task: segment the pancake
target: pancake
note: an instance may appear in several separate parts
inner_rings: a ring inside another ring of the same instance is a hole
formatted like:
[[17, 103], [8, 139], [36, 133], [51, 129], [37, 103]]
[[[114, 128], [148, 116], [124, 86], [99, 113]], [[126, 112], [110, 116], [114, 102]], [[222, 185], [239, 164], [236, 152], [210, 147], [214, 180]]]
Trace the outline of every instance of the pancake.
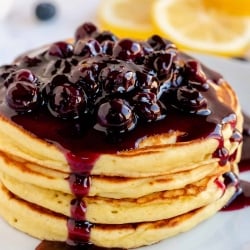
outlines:
[[156, 35], [143, 42], [129, 39], [119, 39], [114, 34], [100, 31], [93, 24], [85, 23], [77, 29], [75, 39], [57, 42], [19, 56], [12, 64], [0, 66], [0, 215], [12, 226], [36, 238], [55, 241], [65, 241], [71, 244], [93, 244], [101, 247], [116, 248], [133, 248], [152, 244], [190, 229], [210, 217], [224, 206], [240, 192], [238, 180], [238, 163], [241, 155], [243, 118], [240, 105], [235, 92], [223, 77], [188, 55], [179, 51], [173, 43]]
[[[217, 175], [230, 170], [230, 166], [225, 166], [221, 169], [217, 162], [207, 164], [202, 165], [190, 170], [164, 175], [149, 177], [134, 178], [102, 176], [96, 176], [94, 175], [90, 177], [91, 181], [89, 187], [88, 196], [96, 196], [119, 199], [122, 198], [136, 198], [156, 192], [167, 190], [171, 190], [185, 187], [187, 185], [202, 179], [209, 175]], [[14, 178], [18, 178], [24, 182], [42, 187], [47, 189], [51, 189], [65, 193], [73, 194], [68, 181], [70, 175], [39, 166], [38, 166], [33, 163], [26, 162], [19, 158], [7, 156], [0, 152], [0, 170], [5, 174]]]
[[[114, 247], [123, 248], [132, 248], [152, 244], [177, 234], [182, 233], [191, 229], [201, 222], [207, 219], [223, 207], [231, 197], [235, 191], [235, 187], [232, 186], [227, 189], [223, 196], [215, 202], [203, 207], [170, 219], [162, 220], [154, 222], [148, 222], [134, 224], [116, 225], [100, 225], [96, 224], [91, 231], [90, 239], [95, 245], [110, 248]], [[0, 208], [0, 212], [5, 220], [9, 222], [14, 227], [34, 237], [42, 239], [46, 239], [54, 241], [65, 241], [68, 239], [67, 218], [26, 202], [23, 200], [19, 199], [2, 186], [1, 185], [0, 194], [1, 192]]]
[[[169, 191], [164, 191], [155, 193], [135, 199], [110, 199], [98, 197], [83, 197], [81, 201], [75, 201], [75, 203], [79, 202], [86, 208], [85, 219], [91, 223], [112, 224], [120, 224], [153, 221], [170, 218], [182, 214], [213, 202], [221, 197], [224, 191], [222, 177], [212, 176], [188, 185], [182, 189], [177, 189]], [[74, 200], [74, 196], [52, 190], [41, 188], [37, 186], [23, 183], [14, 178], [5, 175], [1, 175], [1, 182], [14, 194], [22, 199], [50, 210], [64, 215], [70, 218], [71, 214], [72, 205], [71, 201]], [[101, 209], [102, 213], [98, 213]]]
[[[174, 171], [185, 171], [197, 166], [201, 162], [209, 162], [217, 160], [212, 158], [212, 155], [218, 147], [219, 141], [213, 138], [206, 138], [194, 140], [190, 142], [182, 142], [178, 143], [164, 144], [164, 139], [165, 135], [161, 135], [159, 140], [153, 139], [153, 145], [149, 145], [152, 137], [147, 138], [147, 147], [140, 148], [114, 154], [102, 154], [95, 163], [91, 171], [93, 175], [121, 176], [128, 177], [143, 177], [156, 175], [160, 175]], [[8, 154], [14, 155], [31, 162], [44, 166], [49, 166], [53, 169], [64, 172], [70, 172], [69, 165], [65, 157], [55, 144], [49, 143], [38, 138], [31, 134], [27, 134], [22, 127], [18, 127], [11, 122], [0, 116], [0, 134], [2, 142], [0, 145], [0, 150]], [[223, 129], [220, 133], [225, 134], [224, 142], [227, 145], [232, 132], [229, 124], [225, 124]], [[231, 90], [228, 94], [232, 91], [225, 82], [221, 87], [221, 91]], [[240, 112], [237, 116], [239, 125], [237, 127], [242, 127], [242, 118]], [[239, 107], [239, 105], [235, 107], [236, 112]], [[176, 161], [179, 157], [183, 161]], [[230, 102], [237, 102], [234, 99]], [[119, 168], [116, 167], [118, 164]]]

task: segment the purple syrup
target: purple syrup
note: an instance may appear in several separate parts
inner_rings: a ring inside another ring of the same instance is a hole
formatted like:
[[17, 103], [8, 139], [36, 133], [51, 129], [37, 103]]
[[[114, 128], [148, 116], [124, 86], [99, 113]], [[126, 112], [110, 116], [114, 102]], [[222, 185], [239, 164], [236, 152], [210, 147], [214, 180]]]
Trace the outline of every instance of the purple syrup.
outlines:
[[242, 173], [248, 171], [250, 171], [250, 160], [243, 160], [245, 161], [241, 161], [239, 165], [240, 172]]
[[91, 184], [91, 176], [88, 174], [81, 174], [71, 173], [68, 178], [69, 183], [72, 193], [77, 197], [82, 197], [87, 195]]
[[[74, 246], [71, 246], [67, 244], [64, 242], [46, 241], [42, 241], [36, 248], [35, 250], [110, 250], [110, 248], [106, 248], [100, 247], [90, 244]], [[117, 248], [112, 248], [112, 250], [121, 250], [123, 249]]]
[[243, 142], [242, 157], [242, 161], [250, 160], [250, 116], [244, 114], [244, 119], [243, 136]]
[[219, 188], [224, 192], [226, 188], [226, 184], [225, 186], [224, 182], [220, 181], [217, 177], [214, 181], [218, 188]]
[[225, 166], [228, 161], [229, 157], [229, 153], [227, 149], [223, 146], [223, 147], [216, 148], [218, 149], [213, 153], [213, 158], [219, 158], [219, 165], [221, 166]]
[[[238, 187], [234, 196], [231, 200], [228, 205], [223, 208], [222, 211], [230, 211], [237, 210], [250, 206], [250, 181], [240, 180], [239, 183]], [[242, 159], [239, 164], [239, 169], [240, 173], [247, 172], [245, 171], [250, 171], [250, 133], [247, 133], [247, 131], [250, 131], [250, 118], [244, 114], [244, 125], [243, 142]], [[226, 181], [228, 182], [228, 178]]]
[[69, 151], [65, 153], [65, 156], [68, 162], [71, 167], [72, 172], [76, 173], [80, 171], [81, 172], [90, 173], [92, 169], [92, 168], [99, 156], [99, 155], [100, 154], [96, 153], [89, 152], [83, 155], [77, 155], [73, 153], [70, 151]]
[[70, 206], [71, 214], [71, 218], [74, 218], [76, 220], [82, 220], [82, 221], [86, 219], [86, 205], [83, 199], [79, 198], [76, 198], [72, 200]]
[[67, 242], [69, 245], [88, 244], [89, 242], [91, 229], [93, 226], [93, 224], [87, 221], [81, 220], [75, 220], [70, 218], [67, 220], [68, 234], [68, 238]]
[[239, 210], [244, 208], [250, 206], [250, 182], [241, 180], [240, 183], [240, 188], [237, 189], [235, 194], [231, 199], [231, 201], [229, 201], [228, 205], [227, 205], [221, 210], [224, 211], [230, 211]]

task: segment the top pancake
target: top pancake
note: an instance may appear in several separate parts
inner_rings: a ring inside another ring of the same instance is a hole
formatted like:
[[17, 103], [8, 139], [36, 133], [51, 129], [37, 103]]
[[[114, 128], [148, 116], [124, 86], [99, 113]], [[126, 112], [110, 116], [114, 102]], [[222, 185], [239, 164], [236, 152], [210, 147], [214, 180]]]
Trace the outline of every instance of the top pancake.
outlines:
[[[181, 52], [170, 42], [153, 36], [147, 46], [152, 46], [152, 50], [141, 52], [134, 59], [119, 53], [120, 44], [131, 42], [122, 39], [115, 44], [111, 55], [103, 48], [102, 52], [86, 52], [89, 45], [93, 41], [89, 38], [66, 42], [60, 42], [34, 50], [17, 58], [11, 66], [3, 66], [0, 70], [1, 81], [0, 110], [0, 134], [1, 138], [0, 151], [50, 169], [66, 173], [89, 173], [93, 175], [136, 177], [158, 176], [192, 169], [202, 165], [221, 161], [220, 156], [216, 156], [216, 150], [226, 149], [229, 155], [233, 155], [239, 143], [232, 140], [233, 135], [237, 129], [240, 133], [242, 129], [242, 117], [237, 96], [228, 83], [217, 73], [209, 69], [196, 60]], [[11, 95], [16, 83], [20, 69], [27, 69], [31, 71], [34, 85], [38, 85], [38, 90], [42, 100], [39, 107], [22, 107], [20, 103], [13, 101]], [[61, 98], [59, 94], [55, 92], [58, 86], [65, 89], [69, 85], [76, 91], [84, 91], [85, 95], [78, 98], [86, 98], [87, 105], [82, 104], [83, 115], [76, 110], [67, 113], [66, 107], [72, 100], [65, 93], [67, 102], [61, 100], [60, 107], [52, 103], [53, 98]], [[119, 72], [119, 77], [125, 77], [125, 73], [130, 75], [129, 80], [121, 80], [113, 79], [109, 72]], [[92, 82], [92, 74], [95, 79], [95, 89], [86, 89]], [[135, 41], [136, 46], [141, 46], [142, 51], [146, 49], [142, 43]], [[95, 49], [103, 44], [95, 41]], [[156, 66], [164, 60], [164, 68]], [[114, 116], [108, 123], [108, 115]], [[164, 48], [157, 48], [164, 43]], [[117, 105], [111, 108], [112, 102]], [[104, 112], [110, 112], [105, 117]], [[118, 119], [128, 119], [123, 122]], [[86, 50], [81, 51], [82, 45]], [[149, 119], [144, 119], [147, 114]], [[91, 75], [82, 76], [86, 73]], [[117, 38], [113, 37], [115, 42]]]
[[[168, 173], [187, 170], [195, 167], [201, 162], [206, 163], [214, 161], [219, 161], [211, 156], [218, 146], [218, 140], [212, 137], [200, 138], [185, 142], [177, 142], [178, 136], [184, 131], [171, 131], [167, 133], [159, 134], [155, 130], [155, 134], [144, 138], [135, 148], [124, 151], [113, 153], [104, 153], [96, 160], [90, 174], [97, 175], [119, 176], [134, 177], [151, 176], [162, 175]], [[8, 154], [17, 156], [40, 165], [68, 173], [71, 171], [64, 152], [58, 144], [38, 137], [34, 134], [12, 121], [2, 111], [0, 114], [0, 133], [1, 139], [0, 150]], [[227, 83], [223, 82], [222, 84], [218, 85], [211, 83], [211, 87], [215, 89], [218, 97], [222, 103], [230, 106], [237, 116], [237, 126], [241, 131], [242, 123], [242, 116], [240, 112], [240, 107], [236, 95]], [[232, 151], [232, 146], [228, 142], [233, 131], [229, 123], [221, 125], [224, 139], [229, 151]], [[2, 103], [1, 111], [5, 104]]]

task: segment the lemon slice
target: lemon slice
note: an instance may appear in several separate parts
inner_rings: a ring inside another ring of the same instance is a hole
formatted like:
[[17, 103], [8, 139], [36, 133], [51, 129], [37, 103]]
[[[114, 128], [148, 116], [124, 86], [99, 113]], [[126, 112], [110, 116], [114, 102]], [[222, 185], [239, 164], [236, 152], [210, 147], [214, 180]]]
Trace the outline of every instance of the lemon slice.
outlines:
[[153, 27], [150, 16], [151, 12], [152, 0], [103, 0], [100, 4], [98, 12], [98, 16], [101, 28], [109, 30], [113, 32], [117, 35], [121, 37], [128, 37], [142, 39], [147, 37], [153, 34]]
[[176, 43], [180, 48], [185, 49], [230, 56], [242, 55], [249, 43], [250, 39], [250, 22], [248, 18], [234, 17], [213, 9], [206, 8], [202, 0], [158, 0], [154, 2], [152, 10], [152, 21], [154, 22], [155, 26], [159, 33]]
[[214, 8], [218, 10], [222, 11], [231, 15], [242, 16], [250, 16], [250, 1], [248, 0], [203, 0], [206, 7], [210, 8]]

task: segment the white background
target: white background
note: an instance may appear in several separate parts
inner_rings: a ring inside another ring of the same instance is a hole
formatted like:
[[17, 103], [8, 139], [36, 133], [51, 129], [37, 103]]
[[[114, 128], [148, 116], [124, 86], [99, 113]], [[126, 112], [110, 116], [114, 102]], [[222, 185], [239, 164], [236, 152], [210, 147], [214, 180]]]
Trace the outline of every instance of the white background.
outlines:
[[[37, 0], [0, 0], [0, 65], [11, 62], [17, 55], [27, 50], [52, 42], [72, 37], [77, 26], [78, 26], [85, 21], [96, 21], [96, 11], [99, 0], [47, 0], [47, 2], [54, 2], [57, 7], [57, 16], [51, 20], [47, 21], [38, 21], [35, 15], [34, 7], [41, 1]], [[8, 12], [4, 10], [10, 5]]]

